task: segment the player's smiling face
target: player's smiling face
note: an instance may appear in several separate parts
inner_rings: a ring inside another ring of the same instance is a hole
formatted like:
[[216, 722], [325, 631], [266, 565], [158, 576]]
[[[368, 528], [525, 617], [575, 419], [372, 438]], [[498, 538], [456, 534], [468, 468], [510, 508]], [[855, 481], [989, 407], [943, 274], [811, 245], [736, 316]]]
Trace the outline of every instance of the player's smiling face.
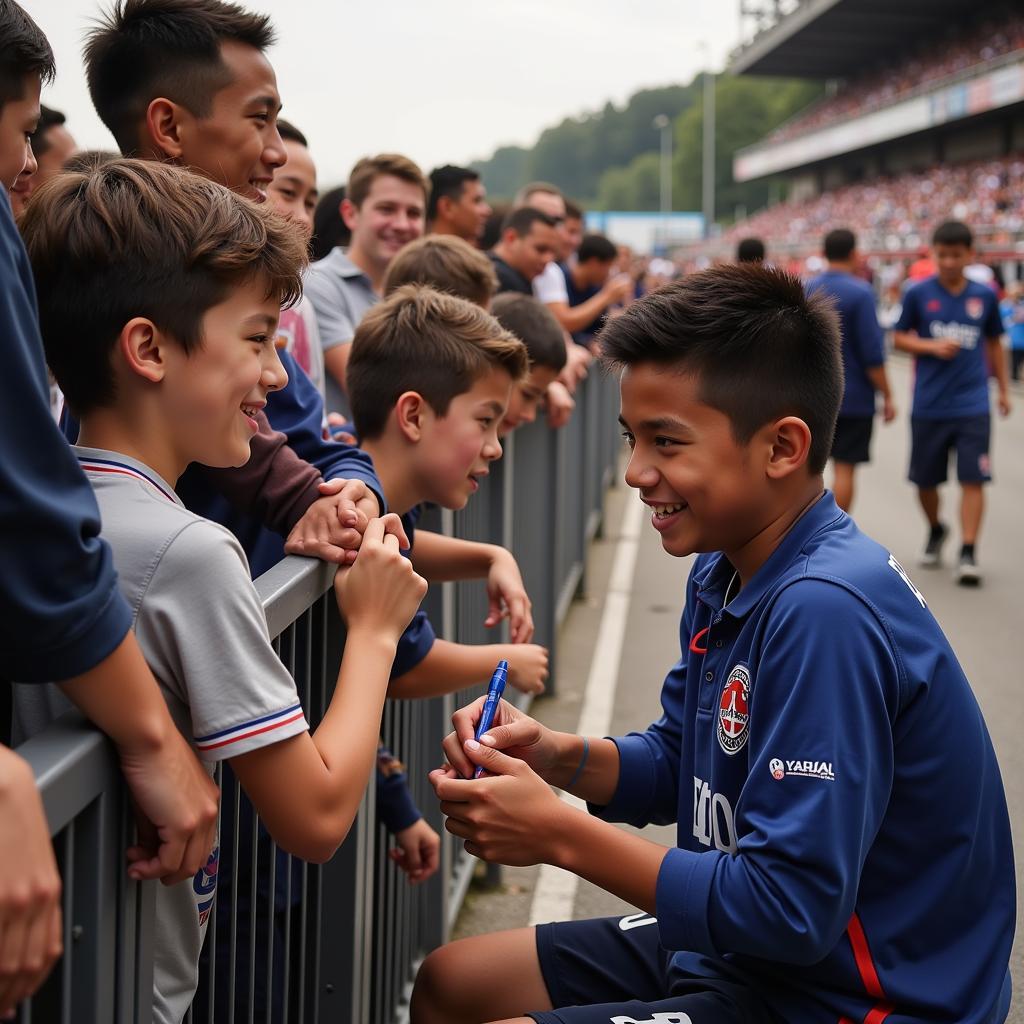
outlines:
[[651, 507], [651, 525], [659, 532], [665, 551], [678, 556], [714, 550], [733, 551], [742, 547], [760, 530], [767, 500], [766, 479], [760, 454], [760, 432], [747, 444], [737, 444], [728, 416], [701, 401], [697, 379], [676, 369], [642, 362], [623, 371], [620, 384], [622, 426], [631, 454], [625, 477], [627, 484], [639, 490], [641, 499]]

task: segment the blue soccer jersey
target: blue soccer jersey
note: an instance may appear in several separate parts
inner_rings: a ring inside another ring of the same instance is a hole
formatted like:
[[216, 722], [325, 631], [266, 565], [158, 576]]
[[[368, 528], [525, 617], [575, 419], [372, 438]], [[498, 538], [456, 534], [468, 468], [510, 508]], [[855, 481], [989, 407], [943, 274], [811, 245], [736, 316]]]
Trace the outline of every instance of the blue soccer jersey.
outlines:
[[619, 738], [620, 782], [610, 806], [591, 809], [608, 820], [678, 824], [677, 845], [665, 857], [657, 883], [657, 911], [662, 943], [687, 971], [742, 978], [789, 1024], [852, 1022], [993, 1022], [1008, 983], [1007, 967], [1015, 920], [1014, 862], [1006, 803], [995, 754], [978, 705], [953, 652], [917, 589], [890, 553], [864, 535], [827, 494], [801, 518], [753, 579], [723, 608], [733, 569], [722, 554], [700, 556], [691, 574], [681, 626], [682, 659], [667, 676], [662, 693], [663, 716], [646, 731]]
[[873, 291], [867, 283], [846, 272], [828, 271], [806, 282], [806, 292], [810, 294], [818, 289], [834, 299], [840, 319], [842, 356], [844, 371], [844, 392], [839, 416], [861, 417], [875, 415], [875, 388], [866, 371], [883, 365], [885, 360], [883, 333], [878, 323]]
[[960, 352], [951, 361], [925, 355], [917, 356], [912, 415], [923, 419], [948, 419], [989, 414], [988, 367], [984, 341], [1002, 336], [1002, 327], [996, 294], [985, 285], [970, 280], [958, 295], [951, 295], [935, 276], [910, 287], [905, 296], [900, 316], [893, 328], [897, 331], [915, 331], [922, 340], [954, 338], [960, 345]]

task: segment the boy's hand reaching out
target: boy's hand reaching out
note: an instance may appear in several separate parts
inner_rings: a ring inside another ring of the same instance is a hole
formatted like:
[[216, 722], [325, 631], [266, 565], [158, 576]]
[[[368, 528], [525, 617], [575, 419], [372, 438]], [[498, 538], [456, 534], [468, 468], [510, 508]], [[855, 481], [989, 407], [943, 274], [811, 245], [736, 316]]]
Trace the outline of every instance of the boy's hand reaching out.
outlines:
[[[286, 553], [313, 557], [339, 564], [351, 564], [355, 559], [368, 521], [379, 514], [379, 504], [377, 498], [361, 480], [334, 479], [320, 483], [319, 489], [322, 496], [312, 504], [288, 536], [285, 547]], [[404, 538], [404, 531], [399, 535]]]
[[335, 578], [335, 591], [339, 609], [347, 624], [350, 633], [361, 632], [387, 636], [396, 643], [410, 622], [427, 590], [427, 582], [415, 572], [410, 561], [399, 552], [402, 541], [408, 544], [398, 516], [393, 513], [371, 520], [366, 528], [358, 558], [352, 566], [340, 568]]
[[513, 556], [506, 549], [499, 549], [494, 556], [487, 578], [487, 589], [489, 601], [489, 611], [484, 623], [485, 627], [494, 627], [507, 617], [510, 625], [510, 639], [513, 644], [528, 644], [534, 636], [534, 626], [531, 610], [532, 605], [525, 588], [519, 568]]
[[504, 645], [504, 657], [509, 663], [508, 684], [524, 693], [539, 694], [544, 692], [548, 671], [549, 654], [546, 648], [538, 644], [522, 644]]
[[406, 875], [409, 883], [414, 885], [427, 881], [439, 868], [440, 836], [422, 817], [412, 825], [396, 833], [395, 838], [398, 845], [389, 851], [389, 856]]
[[550, 384], [546, 392], [545, 401], [549, 426], [553, 429], [559, 429], [568, 423], [575, 408], [576, 403], [569, 390], [562, 381], [556, 380]]

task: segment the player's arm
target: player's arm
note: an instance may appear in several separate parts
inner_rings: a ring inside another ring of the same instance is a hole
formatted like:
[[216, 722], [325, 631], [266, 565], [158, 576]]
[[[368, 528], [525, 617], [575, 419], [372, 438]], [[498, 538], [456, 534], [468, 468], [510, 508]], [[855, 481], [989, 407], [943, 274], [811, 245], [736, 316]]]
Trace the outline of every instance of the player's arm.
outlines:
[[1009, 394], [1009, 377], [1006, 360], [1002, 345], [1003, 326], [999, 314], [998, 303], [993, 300], [990, 304], [983, 330], [986, 346], [986, 353], [992, 372], [996, 379], [998, 391], [997, 396], [998, 407], [1001, 415], [1006, 416], [1012, 410]]
[[470, 645], [435, 639], [428, 652], [417, 664], [391, 681], [387, 696], [394, 698], [415, 699], [442, 695], [487, 682], [500, 659], [509, 662], [509, 684], [524, 692], [541, 693], [548, 675], [548, 651], [542, 646], [531, 644], [506, 644]]

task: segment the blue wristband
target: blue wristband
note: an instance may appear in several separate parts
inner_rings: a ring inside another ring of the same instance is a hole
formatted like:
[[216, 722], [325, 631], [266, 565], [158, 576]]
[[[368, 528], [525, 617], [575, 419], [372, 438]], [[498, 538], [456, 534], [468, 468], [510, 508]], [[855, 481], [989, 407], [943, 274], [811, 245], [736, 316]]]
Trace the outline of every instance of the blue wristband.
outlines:
[[579, 763], [572, 777], [565, 787], [566, 790], [571, 790], [580, 777], [587, 761], [590, 747], [588, 738], [583, 737], [583, 752]]

